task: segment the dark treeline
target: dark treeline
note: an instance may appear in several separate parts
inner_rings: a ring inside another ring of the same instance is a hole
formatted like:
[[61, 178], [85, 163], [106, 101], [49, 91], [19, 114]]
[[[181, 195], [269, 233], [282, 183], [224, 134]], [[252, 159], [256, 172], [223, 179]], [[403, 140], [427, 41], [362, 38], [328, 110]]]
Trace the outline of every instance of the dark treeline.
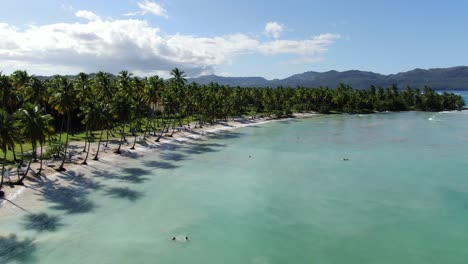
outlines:
[[[294, 112], [313, 111], [324, 113], [371, 113], [377, 111], [404, 111], [409, 110], [430, 111], [453, 110], [462, 109], [465, 104], [461, 96], [447, 93], [439, 94], [427, 87], [422, 90], [409, 88], [401, 92], [396, 86], [390, 88], [372, 87], [367, 90], [356, 90], [346, 85], [341, 85], [335, 89], [323, 88], [247, 88], [223, 86], [214, 83], [207, 85], [187, 84], [183, 70], [175, 69], [171, 72], [171, 79], [165, 80], [157, 76], [145, 78], [137, 78], [125, 70], [115, 77], [101, 71], [92, 77], [82, 72], [72, 79], [59, 75], [45, 81], [30, 75], [23, 71], [17, 71], [9, 76], [0, 74], [0, 149], [3, 155], [2, 176], [5, 169], [8, 151], [13, 151], [14, 160], [23, 165], [26, 146], [31, 150], [27, 173], [31, 162], [41, 161], [41, 165], [38, 174], [42, 169], [43, 152], [46, 142], [48, 149], [57, 149], [57, 155], [61, 160], [58, 170], [64, 170], [70, 133], [85, 133], [85, 144], [86, 158], [83, 163], [87, 161], [91, 142], [99, 142], [94, 158], [98, 159], [100, 143], [108, 140], [110, 134], [120, 138], [118, 147], [115, 152], [120, 153], [122, 143], [130, 136], [140, 135], [146, 138], [149, 135], [156, 136], [158, 141], [163, 136], [172, 136], [177, 126], [188, 126], [195, 121], [198, 126], [233, 117], [265, 115], [277, 117], [289, 116]], [[14, 150], [18, 144], [21, 148], [21, 155], [17, 158]]]

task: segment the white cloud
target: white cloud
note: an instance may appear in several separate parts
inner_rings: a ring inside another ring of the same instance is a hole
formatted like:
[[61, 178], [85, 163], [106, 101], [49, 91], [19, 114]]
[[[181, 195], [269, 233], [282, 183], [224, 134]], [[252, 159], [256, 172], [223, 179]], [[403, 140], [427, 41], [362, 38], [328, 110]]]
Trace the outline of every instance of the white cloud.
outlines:
[[272, 55], [290, 53], [290, 54], [309, 55], [307, 56], [315, 55], [323, 53], [327, 51], [327, 47], [337, 41], [340, 37], [340, 35], [328, 33], [313, 37], [307, 40], [277, 40], [269, 42], [264, 43], [259, 46], [259, 51], [265, 54]]
[[159, 74], [169, 71], [175, 67], [182, 68], [190, 76], [213, 73], [218, 66], [227, 64], [236, 56], [244, 54], [262, 54], [266, 56], [281, 54], [298, 55], [298, 62], [302, 59], [308, 61], [323, 57], [329, 46], [338, 40], [339, 35], [331, 34], [324, 34], [305, 40], [278, 40], [263, 42], [255, 38], [242, 33], [211, 37], [204, 37], [177, 34], [173, 35], [162, 34], [159, 28], [151, 26], [145, 20], [135, 19], [114, 20], [101, 18], [89, 11], [83, 12], [78, 11], [76, 15], [89, 20], [81, 23], [60, 23], [35, 26], [29, 26], [25, 31], [5, 23], [0, 23], [0, 71], [9, 72], [19, 69], [24, 69], [34, 74], [55, 74], [76, 73], [80, 71], [95, 72], [100, 70], [116, 73], [122, 69], [126, 69], [142, 75]]
[[144, 1], [136, 3], [140, 9], [140, 11], [126, 13], [125, 16], [131, 16], [144, 15], [148, 13], [154, 14], [154, 15], [163, 17], [168, 18], [167, 10], [165, 9], [159, 4], [155, 2], [147, 0]]
[[84, 10], [78, 10], [75, 14], [76, 17], [83, 18], [91, 21], [95, 20], [99, 20], [101, 18], [94, 13], [90, 11]]
[[268, 22], [265, 27], [264, 32], [264, 34], [270, 37], [277, 38], [279, 38], [284, 30], [284, 25], [280, 24], [277, 22]]

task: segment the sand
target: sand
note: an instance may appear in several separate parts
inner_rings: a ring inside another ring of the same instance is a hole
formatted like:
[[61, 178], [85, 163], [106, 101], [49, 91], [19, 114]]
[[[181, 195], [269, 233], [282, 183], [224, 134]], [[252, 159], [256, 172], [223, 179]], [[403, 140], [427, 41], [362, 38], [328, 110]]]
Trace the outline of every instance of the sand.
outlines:
[[[4, 185], [5, 198], [0, 200], [0, 220], [4, 221], [18, 216], [20, 214], [34, 213], [39, 211], [46, 206], [44, 201], [40, 198], [46, 187], [55, 186], [53, 187], [67, 186], [71, 184], [76, 184], [77, 180], [80, 182], [86, 182], [86, 178], [93, 174], [94, 171], [103, 171], [110, 170], [116, 167], [124, 167], [131, 164], [133, 160], [128, 156], [143, 155], [156, 151], [164, 151], [164, 144], [172, 142], [181, 142], [201, 138], [217, 132], [256, 125], [284, 119], [258, 118], [254, 119], [248, 118], [238, 118], [224, 122], [218, 122], [213, 125], [205, 126], [201, 128], [183, 129], [174, 133], [173, 137], [162, 137], [160, 142], [155, 142], [156, 137], [148, 135], [145, 141], [142, 137], [137, 137], [137, 143], [134, 150], [129, 150], [133, 144], [134, 137], [129, 136], [122, 146], [122, 155], [114, 154], [118, 141], [109, 142], [108, 147], [104, 147], [105, 141], [101, 147], [98, 161], [92, 160], [97, 148], [97, 143], [92, 143], [87, 165], [79, 164], [84, 160], [86, 153], [81, 152], [85, 142], [70, 142], [69, 149], [73, 153], [71, 162], [66, 162], [65, 167], [67, 172], [58, 172], [54, 170], [60, 165], [60, 160], [52, 160], [44, 161], [43, 172], [41, 176], [33, 175], [30, 173], [23, 186], [14, 186]], [[304, 118], [318, 115], [315, 113], [298, 113], [293, 116], [296, 118]], [[36, 172], [39, 167], [39, 163], [35, 163], [30, 166]]]

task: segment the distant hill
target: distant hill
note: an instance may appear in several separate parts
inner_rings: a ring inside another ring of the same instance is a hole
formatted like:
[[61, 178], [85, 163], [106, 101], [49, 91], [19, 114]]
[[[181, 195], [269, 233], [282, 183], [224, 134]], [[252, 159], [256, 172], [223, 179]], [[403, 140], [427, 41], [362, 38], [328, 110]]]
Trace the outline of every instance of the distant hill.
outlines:
[[247, 87], [271, 87], [286, 86], [295, 87], [299, 86], [312, 87], [327, 86], [333, 88], [337, 87], [341, 83], [350, 84], [353, 88], [362, 89], [366, 89], [373, 85], [387, 87], [395, 84], [402, 88], [406, 88], [407, 85], [414, 87], [422, 88], [427, 85], [434, 89], [441, 90], [468, 90], [468, 66], [461, 66], [459, 67], [427, 69], [429, 70], [420, 69], [394, 74], [386, 75], [370, 72], [354, 70], [339, 72], [338, 71], [316, 72], [312, 71], [293, 75], [284, 79], [268, 80], [262, 77], [224, 77], [213, 75], [204, 76], [189, 79], [189, 82], [196, 82], [200, 84], [207, 84], [213, 82], [225, 85]]

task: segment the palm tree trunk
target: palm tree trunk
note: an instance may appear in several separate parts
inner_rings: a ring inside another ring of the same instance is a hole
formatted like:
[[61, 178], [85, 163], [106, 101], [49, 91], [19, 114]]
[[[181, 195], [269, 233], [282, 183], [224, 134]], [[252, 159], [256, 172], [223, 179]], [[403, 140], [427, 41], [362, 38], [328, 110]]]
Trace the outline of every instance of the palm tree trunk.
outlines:
[[133, 146], [129, 149], [134, 150], [135, 148], [137, 138], [137, 134], [135, 133], [134, 137], [134, 141]]
[[65, 120], [65, 115], [62, 119], [61, 126], [60, 126], [59, 141], [61, 141], [62, 134], [63, 132], [63, 128]]
[[80, 164], [84, 165], [88, 165], [87, 160], [89, 155], [91, 142], [88, 142], [88, 146], [85, 158], [83, 162]]
[[[63, 116], [60, 128], [59, 139], [58, 141], [61, 142], [63, 130], [63, 128], [65, 120], [65, 116]], [[60, 155], [60, 151], [58, 147], [56, 155], [58, 158]]]
[[16, 163], [17, 160], [16, 155], [14, 147], [12, 150], [13, 154], [13, 159]]
[[100, 148], [100, 146], [101, 142], [104, 129], [101, 129], [100, 137], [99, 138], [97, 151], [93, 159], [94, 160], [98, 160], [98, 156]]
[[37, 142], [33, 142], [32, 145], [33, 151], [32, 149], [33, 153], [32, 152], [33, 156], [32, 158], [34, 162], [35, 162], [39, 161], [37, 159]]
[[144, 133], [143, 138], [146, 139], [147, 132], [148, 132], [151, 120], [152, 119], [148, 118], [145, 129]]
[[163, 127], [161, 131], [161, 132], [158, 137], [155, 141], [158, 142], [160, 141], [160, 139], [164, 133], [164, 132], [166, 128], [166, 123], [163, 123]]
[[23, 145], [21, 141], [21, 139], [19, 142], [21, 154], [21, 159], [20, 164], [23, 164], [24, 160], [24, 152]]
[[3, 197], [4, 196], [4, 192], [2, 191], [1, 190], [3, 186], [4, 177], [5, 167], [7, 152], [7, 148], [5, 148], [4, 151], [4, 155], [2, 165], [1, 175], [0, 186], [0, 197]]
[[41, 140], [40, 145], [40, 167], [38, 171], [38, 175], [40, 175], [42, 171], [43, 163], [43, 143]]
[[174, 118], [174, 121], [172, 127], [172, 132], [169, 136], [169, 137], [173, 137], [173, 135], [175, 131], [176, 124], [177, 118]]
[[69, 132], [70, 118], [70, 114], [71, 113], [67, 112], [67, 132], [65, 145], [64, 152], [64, 156], [62, 160], [62, 162], [60, 166], [57, 170], [60, 171], [65, 171], [66, 169], [64, 167], [65, 160], [67, 156], [68, 144]]
[[[156, 125], [154, 131], [154, 136], [156, 136], [157, 129], [159, 126], [159, 120], [160, 119], [156, 118]], [[161, 122], [163, 122], [162, 119], [163, 118], [161, 115]]]
[[89, 137], [89, 132], [87, 131], [89, 131], [86, 127], [85, 136], [85, 142], [84, 147], [82, 152], [86, 152], [87, 146], [88, 140], [89, 142], [88, 135]]
[[107, 129], [106, 132], [106, 137], [107, 135], [106, 139], [106, 143], [105, 147], [108, 147], [109, 137], [109, 129]]
[[20, 180], [16, 183], [14, 183], [18, 185], [22, 185], [24, 184], [23, 182], [28, 173], [30, 169], [30, 166], [32, 162], [32, 159], [30, 159], [28, 163], [27, 169], [26, 170], [23, 175], [22, 175]]
[[125, 135], [124, 129], [124, 125], [122, 126], [121, 137], [119, 143], [118, 149], [113, 153], [120, 154], [121, 154], [121, 146], [123, 142], [124, 138], [125, 140], [124, 133]]

